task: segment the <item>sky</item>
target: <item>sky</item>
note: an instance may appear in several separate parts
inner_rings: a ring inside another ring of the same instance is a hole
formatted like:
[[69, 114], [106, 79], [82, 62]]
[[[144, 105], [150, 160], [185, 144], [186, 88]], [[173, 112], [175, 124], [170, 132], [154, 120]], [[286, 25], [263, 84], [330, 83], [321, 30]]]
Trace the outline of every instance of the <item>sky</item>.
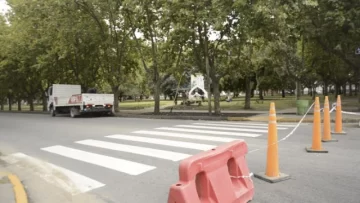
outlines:
[[6, 0], [0, 0], [0, 13], [2, 13], [2, 14], [6, 12], [9, 8], [10, 7], [6, 4]]
[[0, 0], [0, 13], [2, 13], [2, 14], [6, 12], [8, 9], [9, 8], [6, 3], [6, 0]]

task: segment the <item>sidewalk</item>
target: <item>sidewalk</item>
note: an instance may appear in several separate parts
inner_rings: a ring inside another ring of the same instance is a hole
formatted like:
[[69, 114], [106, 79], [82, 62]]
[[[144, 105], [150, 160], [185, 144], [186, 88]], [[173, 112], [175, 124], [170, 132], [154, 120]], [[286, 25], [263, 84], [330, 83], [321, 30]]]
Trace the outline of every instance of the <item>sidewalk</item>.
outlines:
[[[277, 111], [277, 118], [278, 122], [298, 122], [302, 119], [303, 119], [304, 115], [297, 115], [296, 112], [296, 108], [292, 108], [294, 109], [289, 109]], [[264, 112], [264, 113], [253, 116], [247, 117], [229, 117], [228, 120], [235, 121], [258, 121], [267, 122], [268, 120], [268, 112]], [[358, 114], [358, 115], [343, 113], [342, 112], [342, 117], [343, 123], [359, 123], [360, 126], [360, 112], [354, 112]], [[311, 110], [306, 116], [303, 121], [309, 123], [313, 122], [313, 113]], [[336, 111], [334, 111], [330, 114], [331, 122], [335, 122], [336, 116]], [[323, 118], [323, 113], [321, 113], [321, 118]]]
[[[172, 109], [165, 109], [172, 106], [173, 105], [171, 105], [160, 106], [160, 112], [163, 113], [208, 113], [208, 110], [180, 110], [176, 109], [170, 110]], [[239, 110], [222, 110], [221, 113], [228, 114], [260, 114], [268, 112], [269, 111], [253, 110], [245, 110], [241, 109]], [[120, 110], [119, 114], [120, 113], [129, 114], [141, 114], [150, 113], [154, 112], [154, 107], [152, 107], [150, 108], [141, 109], [135, 110]]]
[[[225, 110], [221, 111], [221, 115], [215, 115], [209, 116], [207, 110], [176, 110], [164, 109], [169, 106], [160, 106], [160, 115], [153, 115], [154, 107], [136, 110], [122, 110], [114, 115], [118, 117], [140, 118], [155, 119], [168, 119], [191, 120], [219, 120], [226, 121], [224, 120], [233, 121], [252, 121], [267, 122], [269, 110], [256, 111], [258, 110]], [[278, 122], [299, 122], [303, 117], [303, 115], [296, 115], [297, 109], [295, 108], [288, 108], [290, 109], [277, 110], [277, 116]], [[354, 112], [358, 115], [353, 115], [344, 113], [342, 114], [343, 122], [346, 123], [358, 123], [360, 127], [360, 112], [358, 112], [357, 108], [351, 107], [344, 107], [342, 111]], [[11, 113], [19, 113], [42, 114], [48, 114], [48, 112], [37, 111], [35, 112], [28, 112], [24, 111], [20, 112], [16, 111], [12, 111]], [[303, 122], [312, 122], [313, 111], [310, 111], [306, 117]], [[331, 122], [335, 122], [335, 111], [331, 113]]]
[[[122, 110], [116, 115], [122, 117], [139, 117], [167, 119], [190, 119], [213, 120], [219, 120], [242, 121], [257, 121], [268, 122], [268, 115], [269, 111], [265, 110], [260, 111], [258, 110], [225, 110], [221, 111], [222, 116], [211, 116], [205, 115], [209, 112], [206, 110], [176, 110], [164, 109], [168, 106], [162, 106], [160, 109], [161, 115], [152, 115], [153, 109], [154, 108], [150, 108], [138, 110]], [[288, 109], [277, 110], [277, 116], [278, 122], [299, 122], [303, 117], [303, 115], [297, 115], [297, 108], [288, 108]], [[360, 123], [360, 115], [354, 115], [342, 113], [343, 123]], [[303, 122], [312, 122], [313, 115], [313, 111], [310, 110]], [[336, 113], [335, 111], [331, 113], [331, 118], [332, 122], [335, 122]], [[348, 108], [344, 108], [343, 111], [357, 111], [354, 109]]]
[[28, 203], [28, 199], [24, 187], [21, 182], [17, 176], [11, 173], [3, 166], [1, 162], [0, 163], [0, 202], [3, 203]]
[[16, 203], [15, 198], [14, 192], [13, 190], [13, 186], [10, 181], [8, 177], [7, 172], [6, 173], [0, 165], [0, 202], [7, 203]]

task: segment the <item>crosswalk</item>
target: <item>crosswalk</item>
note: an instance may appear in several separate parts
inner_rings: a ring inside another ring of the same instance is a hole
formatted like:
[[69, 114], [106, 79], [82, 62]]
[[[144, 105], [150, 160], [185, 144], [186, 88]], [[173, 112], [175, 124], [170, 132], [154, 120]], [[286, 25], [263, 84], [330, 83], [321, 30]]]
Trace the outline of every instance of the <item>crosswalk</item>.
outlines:
[[[209, 150], [225, 143], [240, 139], [245, 139], [256, 138], [267, 135], [267, 123], [228, 122], [215, 121], [213, 122], [196, 122], [188, 124], [182, 124], [166, 127], [157, 127], [153, 129], [136, 130], [130, 133], [126, 133], [106, 135], [98, 139], [86, 139], [73, 142], [75, 145], [69, 146], [57, 145], [45, 147], [40, 149], [41, 152], [71, 160], [79, 163], [86, 164], [90, 167], [97, 167], [93, 170], [109, 170], [132, 176], [137, 176], [157, 169], [158, 165], [152, 164], [140, 163], [137, 161], [119, 157], [122, 153], [155, 159], [163, 161], [178, 162], [191, 156], [198, 152]], [[104, 187], [106, 183], [101, 183], [100, 180], [94, 180], [90, 177], [86, 177], [80, 174], [82, 171], [71, 171], [67, 169], [22, 153], [16, 153], [0, 159], [9, 163], [14, 163], [25, 162], [33, 168], [40, 168], [37, 172], [39, 176], [50, 183], [61, 187], [65, 190], [74, 195], [87, 192], [97, 188]], [[278, 130], [292, 130], [295, 125], [282, 125], [278, 124]], [[112, 154], [112, 156], [98, 153], [100, 149]], [[85, 150], [80, 146], [86, 146]]]

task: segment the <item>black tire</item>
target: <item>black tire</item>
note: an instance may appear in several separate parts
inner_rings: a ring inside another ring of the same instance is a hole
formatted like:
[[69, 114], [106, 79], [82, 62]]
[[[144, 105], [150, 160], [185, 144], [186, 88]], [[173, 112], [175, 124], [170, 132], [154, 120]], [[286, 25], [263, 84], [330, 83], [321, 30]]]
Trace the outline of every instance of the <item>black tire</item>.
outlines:
[[70, 109], [70, 114], [71, 118], [76, 118], [79, 114], [79, 110], [77, 108], [73, 107]]

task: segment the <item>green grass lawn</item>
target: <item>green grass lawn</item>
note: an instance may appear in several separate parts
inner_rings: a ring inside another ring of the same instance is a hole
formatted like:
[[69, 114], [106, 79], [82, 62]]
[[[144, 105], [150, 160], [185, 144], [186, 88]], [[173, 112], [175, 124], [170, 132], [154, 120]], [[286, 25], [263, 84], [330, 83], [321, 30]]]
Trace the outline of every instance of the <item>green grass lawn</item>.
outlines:
[[[119, 105], [120, 110], [137, 110], [141, 109], [150, 108], [154, 107], [154, 101], [144, 100], [143, 101], [139, 101], [135, 102], [136, 101], [130, 101], [120, 102]], [[168, 100], [164, 101], [161, 101], [160, 104], [162, 106], [171, 105], [175, 102]], [[22, 111], [28, 111], [30, 110], [30, 106], [28, 105], [22, 105]], [[35, 111], [42, 111], [42, 105], [35, 105]], [[17, 104], [13, 104], [15, 105], [12, 105], [12, 111], [18, 111], [18, 107]], [[5, 111], [8, 111], [9, 108], [8, 105], [5, 105], [4, 108]]]
[[[257, 96], [251, 99], [251, 110], [268, 110], [271, 102], [275, 102], [276, 108], [278, 110], [280, 110], [292, 108], [296, 108], [296, 101], [295, 96], [288, 96], [283, 98], [279, 95], [274, 96], [265, 96], [264, 100], [260, 100]], [[120, 102], [119, 105], [120, 110], [139, 110], [154, 107], [154, 100], [144, 100], [142, 101], [128, 101]], [[178, 105], [175, 106], [173, 100], [162, 100], [160, 103], [161, 106], [166, 106], [165, 110], [171, 108], [179, 110], [185, 109], [188, 110], [208, 110], [208, 102], [203, 102], [201, 107], [196, 104], [192, 104], [191, 106], [181, 105], [180, 106], [181, 100], [178, 100]], [[245, 100], [244, 96], [239, 98], [233, 98], [232, 102], [221, 101], [220, 105], [222, 110], [241, 110], [244, 108]], [[358, 107], [359, 105], [356, 95], [351, 97], [343, 97], [342, 102], [343, 106]], [[330, 104], [336, 102], [336, 99], [333, 95], [329, 96]], [[29, 111], [29, 105], [22, 105], [22, 111]], [[35, 111], [42, 111], [42, 105], [35, 105]], [[311, 101], [312, 100], [311, 96], [303, 96], [299, 99], [303, 99]], [[320, 95], [319, 96], [321, 104], [322, 106], [324, 102], [324, 96]], [[12, 106], [12, 111], [17, 111], [17, 104]], [[4, 110], [8, 111], [8, 107], [6, 104]]]
[[[264, 100], [260, 100], [257, 96], [251, 99], [251, 106], [250, 104], [252, 110], [257, 110], [261, 111], [265, 110], [269, 110], [270, 104], [271, 102], [275, 102], [276, 109], [281, 110], [293, 108], [296, 108], [296, 101], [295, 96], [288, 96], [284, 98], [280, 96], [265, 96]], [[221, 101], [220, 104], [221, 110], [244, 110], [245, 100], [244, 96], [239, 98], [233, 98], [232, 102]], [[201, 106], [196, 105], [198, 104], [193, 104], [190, 106], [183, 105], [179, 105], [171, 107], [167, 107], [166, 110], [171, 108], [179, 110], [208, 110], [208, 102], [203, 102]], [[357, 97], [346, 97], [342, 98], [342, 102], [343, 106], [358, 106]], [[302, 100], [307, 100], [312, 101], [312, 96], [303, 96], [299, 98]], [[330, 104], [336, 102], [335, 96], [329, 96]], [[323, 105], [325, 96], [320, 95], [319, 97], [321, 105]]]
[[[30, 111], [30, 106], [28, 105], [22, 105], [21, 107], [21, 111]], [[35, 105], [34, 108], [35, 111], [42, 111], [43, 109], [42, 105]], [[19, 105], [16, 104], [12, 105], [12, 111], [18, 111], [18, 106]], [[5, 105], [4, 108], [5, 111], [8, 111], [9, 110], [9, 106], [7, 105]]]
[[[275, 97], [265, 97], [264, 100], [260, 100], [257, 98], [252, 98], [251, 101], [251, 109], [254, 110], [268, 110], [270, 105], [270, 102], [275, 102], [276, 104], [276, 109], [284, 109], [296, 107], [296, 102], [294, 97], [285, 98], [277, 97], [273, 96]], [[239, 97], [241, 98], [232, 98], [234, 99], [230, 102], [222, 101], [220, 103], [221, 110], [240, 110], [244, 109], [245, 102], [245, 98], [243, 97]], [[173, 109], [182, 110], [182, 109], [191, 110], [191, 109], [196, 110], [207, 110], [208, 108], [208, 104], [207, 102], [203, 102], [201, 106], [196, 105], [198, 104], [193, 104], [189, 106], [183, 105], [181, 105], [173, 106]], [[168, 110], [172, 107], [167, 107]]]
[[[153, 100], [144, 100], [142, 101], [130, 101], [120, 102], [119, 105], [120, 110], [136, 110], [141, 109], [150, 108], [154, 107], [155, 103]], [[165, 106], [174, 104], [174, 102], [169, 100], [162, 100], [164, 101], [160, 101], [160, 106]]]

